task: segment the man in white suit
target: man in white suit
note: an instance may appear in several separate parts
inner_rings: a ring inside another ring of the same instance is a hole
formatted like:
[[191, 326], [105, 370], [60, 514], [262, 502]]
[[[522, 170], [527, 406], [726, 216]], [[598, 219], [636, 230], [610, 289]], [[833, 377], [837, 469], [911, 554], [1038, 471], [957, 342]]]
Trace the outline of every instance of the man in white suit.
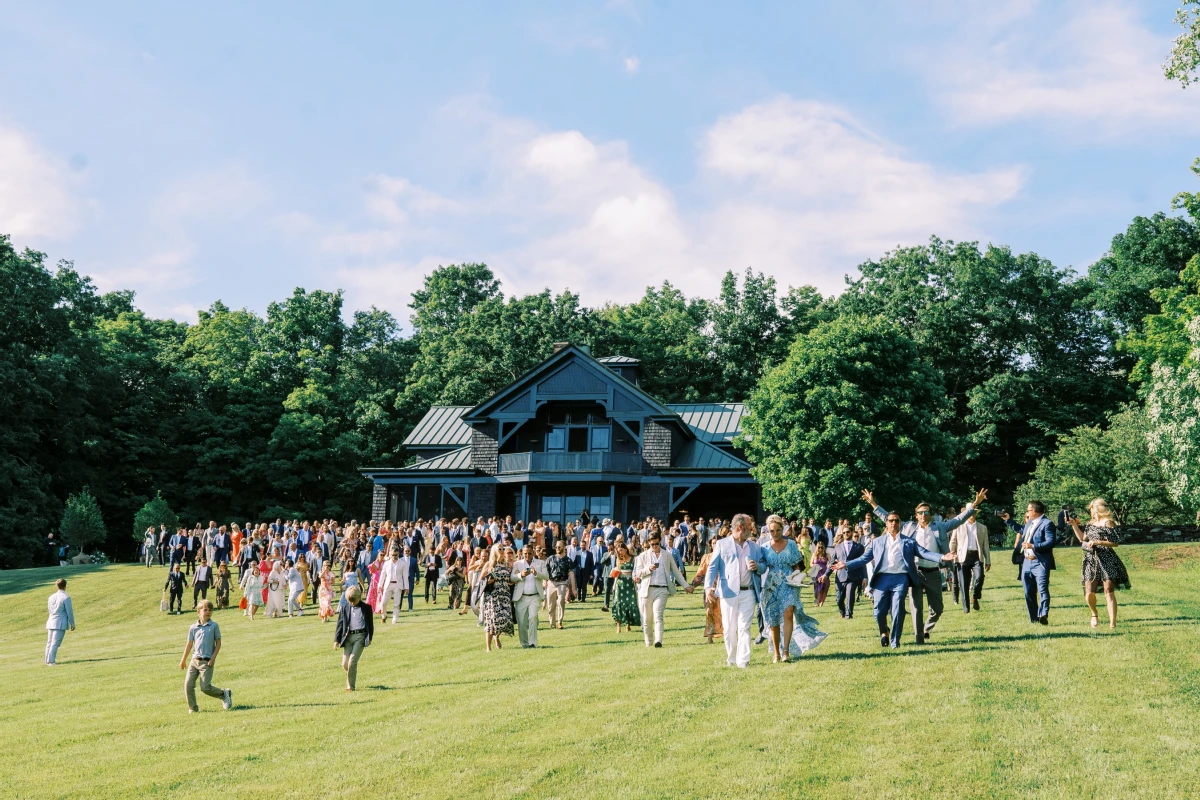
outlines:
[[[662, 641], [665, 609], [667, 598], [675, 593], [677, 585], [684, 587], [689, 594], [694, 590], [686, 581], [673, 555], [662, 550], [661, 534], [653, 533], [649, 541], [649, 549], [638, 555], [634, 565], [633, 578], [638, 587], [639, 602], [645, 645], [662, 648]], [[651, 625], [653, 625], [653, 644], [651, 638]]]
[[408, 571], [396, 552], [392, 550], [388, 554], [380, 570], [380, 582], [382, 589], [379, 604], [381, 623], [386, 619], [388, 600], [392, 600], [392, 623], [396, 624], [399, 620], [398, 616], [408, 580]]
[[718, 541], [714, 546], [705, 580], [706, 599], [720, 599], [728, 666], [748, 667], [751, 653], [751, 637], [750, 630], [761, 592], [761, 572], [766, 570], [760, 546], [754, 541], [755, 527], [753, 519], [747, 514], [736, 514], [731, 523], [731, 535]]
[[520, 642], [523, 648], [535, 648], [537, 644], [538, 615], [544, 593], [544, 582], [548, 580], [547, 566], [545, 561], [535, 558], [533, 545], [525, 545], [522, 550], [522, 556], [514, 562], [510, 579], [514, 582], [512, 597]]
[[56, 655], [67, 630], [75, 631], [75, 623], [71, 598], [66, 594], [65, 589], [67, 584], [66, 580], [61, 578], [56, 581], [56, 591], [48, 598], [47, 642], [45, 653], [45, 664], [52, 666], [56, 665]]

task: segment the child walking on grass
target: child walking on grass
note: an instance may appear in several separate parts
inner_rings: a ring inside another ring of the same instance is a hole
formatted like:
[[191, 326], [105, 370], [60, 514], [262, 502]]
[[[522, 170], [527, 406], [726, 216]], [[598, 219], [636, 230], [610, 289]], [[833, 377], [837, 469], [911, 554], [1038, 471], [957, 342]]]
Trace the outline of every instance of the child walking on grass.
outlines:
[[185, 692], [189, 713], [198, 713], [195, 691], [198, 678], [203, 694], [222, 700], [223, 707], [227, 710], [232, 709], [232, 693], [230, 689], [215, 688], [211, 683], [217, 657], [221, 649], [221, 636], [218, 625], [210, 619], [213, 608], [212, 602], [206, 599], [200, 601], [197, 607], [198, 622], [189, 627], [187, 642], [179, 665], [181, 670], [186, 669]]

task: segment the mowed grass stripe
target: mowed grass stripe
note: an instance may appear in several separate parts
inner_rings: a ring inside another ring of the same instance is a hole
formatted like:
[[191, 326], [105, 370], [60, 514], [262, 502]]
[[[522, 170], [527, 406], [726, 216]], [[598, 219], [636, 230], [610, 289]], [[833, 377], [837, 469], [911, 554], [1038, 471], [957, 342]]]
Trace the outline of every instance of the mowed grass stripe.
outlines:
[[[358, 693], [344, 694], [332, 624], [305, 618], [248, 622], [235, 608], [215, 615], [225, 637], [215, 683], [234, 688], [235, 712], [201, 696], [202, 714], [187, 716], [178, 661], [191, 615], [169, 616], [157, 612], [164, 570], [128, 566], [0, 572], [0, 665], [5, 679], [0, 726], [9, 756], [0, 768], [0, 795], [19, 797], [190, 797], [216, 791], [231, 797], [749, 797], [768, 793], [838, 797], [1188, 797], [1200, 786], [1200, 651], [1196, 584], [1198, 545], [1121, 547], [1136, 588], [1123, 594], [1119, 632], [1090, 629], [1079, 583], [1079, 551], [1060, 552], [1050, 628], [1029, 625], [1013, 568], [996, 560], [979, 613], [964, 615], [950, 602], [929, 646], [915, 647], [909, 619], [903, 650], [881, 651], [868, 604], [859, 604], [854, 621], [839, 620], [832, 598], [822, 610], [807, 606], [831, 638], [795, 665], [772, 666], [760, 646], [748, 672], [726, 670], [722, 644], [705, 645], [700, 595], [671, 598], [664, 649], [644, 649], [640, 632], [619, 634], [597, 601], [568, 607], [566, 631], [541, 630], [538, 651], [522, 651], [513, 638], [501, 652], [486, 654], [474, 620], [422, 603], [398, 625], [381, 625], [361, 664]], [[67, 636], [57, 669], [42, 667], [45, 603], [53, 578], [67, 574], [80, 628]]]

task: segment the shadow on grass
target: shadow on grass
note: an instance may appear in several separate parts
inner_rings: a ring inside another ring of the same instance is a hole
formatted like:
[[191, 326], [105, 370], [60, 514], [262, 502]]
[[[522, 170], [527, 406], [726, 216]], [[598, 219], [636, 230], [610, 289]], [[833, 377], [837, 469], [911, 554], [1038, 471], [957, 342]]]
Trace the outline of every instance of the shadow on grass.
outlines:
[[276, 709], [288, 709], [314, 707], [340, 707], [349, 704], [363, 704], [369, 702], [368, 699], [348, 702], [326, 702], [292, 703], [261, 704], [244, 703], [238, 702], [233, 706], [232, 711]]
[[[425, 683], [394, 687], [403, 690], [443, 687], [451, 686], [477, 685], [483, 683], [499, 683], [513, 680], [513, 677], [494, 677], [463, 681], [452, 681], [432, 683]], [[378, 686], [372, 686], [371, 689], [386, 689], [390, 687]]]
[[154, 658], [177, 654], [177, 651], [167, 651], [159, 653], [146, 653], [134, 655], [99, 658], [77, 659], [72, 659], [60, 663], [88, 663], [149, 658]]
[[81, 566], [55, 567], [0, 571], [0, 595], [21, 593], [42, 587], [50, 588], [58, 578], [66, 578], [68, 582], [68, 592], [70, 580], [84, 575], [94, 573], [103, 569], [103, 565], [85, 565]]

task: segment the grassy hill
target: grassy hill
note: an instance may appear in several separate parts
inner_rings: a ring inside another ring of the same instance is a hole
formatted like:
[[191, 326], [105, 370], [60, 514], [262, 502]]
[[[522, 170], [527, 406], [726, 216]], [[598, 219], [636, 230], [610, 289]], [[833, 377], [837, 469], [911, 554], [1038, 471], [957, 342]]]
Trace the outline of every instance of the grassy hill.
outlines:
[[[566, 631], [542, 630], [539, 650], [523, 651], [513, 641], [489, 656], [474, 620], [417, 603], [417, 612], [381, 629], [362, 658], [358, 693], [345, 694], [332, 627], [312, 617], [249, 622], [235, 609], [216, 613], [225, 640], [215, 684], [234, 689], [235, 710], [200, 696], [201, 714], [187, 715], [178, 660], [192, 615], [166, 616], [157, 610], [165, 570], [126, 566], [0, 572], [0, 674], [4, 675], [0, 725], [7, 755], [0, 769], [0, 796], [47, 797], [571, 797], [1178, 797], [1200, 793], [1200, 545], [1122, 547], [1134, 588], [1122, 594], [1119, 630], [1091, 630], [1079, 586], [1079, 550], [1060, 551], [1050, 628], [1028, 624], [1019, 588], [1004, 552], [989, 575], [981, 614], [949, 609], [930, 646], [916, 647], [908, 629], [900, 652], [882, 651], [867, 608], [850, 621], [839, 619], [832, 597], [823, 609], [807, 608], [832, 635], [818, 650], [793, 665], [772, 665], [760, 646], [748, 671], [725, 670], [723, 645], [703, 643], [700, 595], [673, 597], [668, 609], [665, 648], [646, 650], [639, 633], [619, 635], [597, 603], [569, 606]], [[43, 667], [45, 600], [60, 574], [69, 580], [79, 629], [66, 637], [57, 668]]]

